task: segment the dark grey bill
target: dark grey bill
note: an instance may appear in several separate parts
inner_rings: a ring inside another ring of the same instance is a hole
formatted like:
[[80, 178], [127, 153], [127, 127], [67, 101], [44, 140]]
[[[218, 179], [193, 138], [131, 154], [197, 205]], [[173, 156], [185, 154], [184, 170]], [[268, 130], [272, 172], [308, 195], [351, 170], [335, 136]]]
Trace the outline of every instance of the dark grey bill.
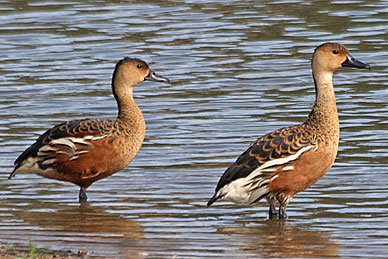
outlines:
[[346, 61], [342, 63], [342, 66], [345, 67], [349, 67], [364, 68], [371, 69], [370, 65], [362, 62], [354, 58], [349, 54], [347, 54], [346, 57], [347, 57]]
[[144, 78], [144, 80], [160, 82], [166, 82], [170, 83], [170, 80], [166, 78], [156, 74], [156, 73], [150, 70], [148, 75]]

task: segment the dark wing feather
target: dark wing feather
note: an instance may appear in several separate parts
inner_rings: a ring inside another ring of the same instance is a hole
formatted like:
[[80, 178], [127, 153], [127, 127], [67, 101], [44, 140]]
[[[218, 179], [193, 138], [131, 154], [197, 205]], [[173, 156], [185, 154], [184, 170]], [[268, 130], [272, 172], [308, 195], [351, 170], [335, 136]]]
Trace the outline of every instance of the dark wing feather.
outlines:
[[81, 120], [74, 120], [70, 121], [57, 125], [52, 128], [48, 130], [37, 139], [35, 143], [28, 148], [18, 157], [14, 163], [15, 167], [14, 171], [21, 165], [23, 161], [29, 157], [36, 157], [39, 149], [43, 146], [49, 144], [53, 140], [62, 138], [71, 137], [81, 138], [87, 135], [94, 136], [100, 135], [107, 131], [111, 126], [112, 121], [108, 120], [92, 119], [85, 119]]
[[311, 135], [309, 132], [304, 130], [304, 125], [297, 125], [295, 126], [287, 127], [272, 132], [265, 135], [250, 145], [250, 147], [237, 158], [236, 162], [225, 171], [218, 183], [216, 189], [216, 193], [224, 186], [237, 179], [246, 177], [253, 171], [266, 162], [274, 159], [283, 158], [295, 154], [302, 148], [309, 145], [315, 145], [315, 136]]

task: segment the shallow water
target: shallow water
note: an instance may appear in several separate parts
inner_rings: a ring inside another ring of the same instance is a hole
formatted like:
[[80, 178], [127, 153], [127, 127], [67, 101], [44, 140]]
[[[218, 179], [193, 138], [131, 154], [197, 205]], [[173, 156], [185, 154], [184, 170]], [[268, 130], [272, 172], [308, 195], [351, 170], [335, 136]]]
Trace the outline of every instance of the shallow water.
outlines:
[[[27, 248], [27, 237], [39, 248], [57, 251], [71, 251], [86, 250], [89, 257], [152, 258], [230, 258], [295, 257], [366, 257], [382, 255], [388, 251], [388, 159], [388, 68], [388, 1], [260, 1], [153, 1], [121, 3], [117, 1], [73, 1], [66, 3], [55, 1], [6, 1], [0, 1], [0, 124], [0, 245]], [[343, 69], [335, 74], [334, 81], [341, 126], [341, 138], [338, 156], [333, 168], [317, 183], [294, 198], [288, 208], [289, 219], [285, 222], [267, 219], [267, 205], [264, 201], [254, 206], [239, 206], [229, 203], [220, 203], [211, 208], [205, 206], [223, 172], [248, 145], [259, 136], [277, 128], [302, 122], [308, 113], [315, 98], [310, 68], [310, 58], [315, 47], [326, 41], [338, 41], [347, 45], [354, 57], [371, 64], [372, 70]], [[136, 87], [135, 97], [144, 114], [147, 124], [147, 136], [140, 153], [128, 167], [111, 177], [97, 182], [88, 189], [89, 205], [80, 207], [77, 201], [78, 188], [72, 184], [54, 181], [31, 175], [19, 175], [7, 181], [14, 159], [46, 129], [64, 120], [98, 117], [113, 118], [116, 114], [116, 105], [110, 90], [110, 81], [115, 63], [124, 56], [139, 57], [149, 62], [152, 69], [174, 81], [171, 85], [146, 82]]]

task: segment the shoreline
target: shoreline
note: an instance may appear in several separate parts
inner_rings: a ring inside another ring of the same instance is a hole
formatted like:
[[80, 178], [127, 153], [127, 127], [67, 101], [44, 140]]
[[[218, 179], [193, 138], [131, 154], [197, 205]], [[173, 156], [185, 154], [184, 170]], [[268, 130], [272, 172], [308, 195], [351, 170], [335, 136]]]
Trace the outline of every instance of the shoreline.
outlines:
[[25, 247], [20, 246], [20, 247], [16, 246], [0, 245], [0, 258], [4, 259], [23, 258], [46, 259], [53, 259], [51, 258], [60, 259], [73, 259], [88, 258], [86, 251], [79, 251], [78, 255], [70, 251], [66, 252], [67, 251], [52, 251], [44, 249], [36, 248], [35, 246]]

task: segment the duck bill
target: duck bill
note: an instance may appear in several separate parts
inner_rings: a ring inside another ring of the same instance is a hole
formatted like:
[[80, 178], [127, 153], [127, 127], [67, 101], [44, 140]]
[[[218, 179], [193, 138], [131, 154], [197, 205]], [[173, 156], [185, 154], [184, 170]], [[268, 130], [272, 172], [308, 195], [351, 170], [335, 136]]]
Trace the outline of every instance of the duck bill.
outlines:
[[346, 57], [346, 61], [342, 63], [343, 68], [344, 67], [348, 67], [363, 68], [371, 69], [370, 65], [362, 62], [356, 59], [349, 54], [347, 54]]
[[144, 80], [160, 82], [166, 82], [170, 83], [170, 80], [166, 78], [156, 74], [156, 73], [150, 70], [148, 75], [144, 78]]

